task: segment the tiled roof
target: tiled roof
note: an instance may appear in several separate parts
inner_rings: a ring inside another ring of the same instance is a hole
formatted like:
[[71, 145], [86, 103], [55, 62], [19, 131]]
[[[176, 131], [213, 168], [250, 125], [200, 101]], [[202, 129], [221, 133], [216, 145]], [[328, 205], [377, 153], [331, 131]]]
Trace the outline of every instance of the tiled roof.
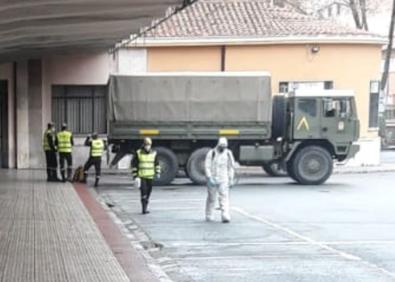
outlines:
[[146, 39], [183, 39], [204, 38], [208, 39], [213, 38], [234, 38], [253, 37], [257, 38], [308, 37], [324, 36], [333, 37], [368, 37], [377, 38], [381, 37], [378, 35], [342, 25], [332, 20], [321, 19], [311, 16], [305, 15], [299, 12], [294, 8], [290, 6], [279, 7], [268, 4], [269, 0], [199, 0], [147, 33]]

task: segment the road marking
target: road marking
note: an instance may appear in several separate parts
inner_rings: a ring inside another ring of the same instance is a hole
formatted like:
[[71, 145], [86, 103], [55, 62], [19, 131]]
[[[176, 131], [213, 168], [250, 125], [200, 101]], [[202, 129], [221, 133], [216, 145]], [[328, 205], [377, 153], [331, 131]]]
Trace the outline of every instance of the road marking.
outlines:
[[279, 259], [292, 258], [299, 257], [297, 258], [308, 257], [308, 258], [315, 257], [320, 257], [318, 258], [327, 257], [338, 257], [338, 255], [336, 254], [312, 254], [304, 255], [297, 254], [293, 255], [243, 255], [231, 256], [233, 255], [227, 256], [194, 256], [196, 257], [191, 256], [179, 258], [177, 259], [186, 260], [225, 260], [229, 259], [233, 260], [258, 259]]
[[[195, 243], [187, 241], [183, 241], [179, 242], [175, 242], [166, 244], [166, 247], [201, 247], [222, 246], [226, 247], [239, 246], [272, 246], [270, 245], [277, 246], [291, 246], [293, 245], [298, 246], [302, 246], [311, 245], [311, 243], [303, 241], [287, 242], [231, 242], [233, 243], [227, 242], [223, 243], [219, 242]], [[327, 245], [395, 245], [395, 241], [387, 241], [382, 241], [316, 241], [319, 243]]]
[[364, 264], [369, 267], [379, 271], [395, 279], [395, 274], [375, 264], [365, 260], [358, 256], [347, 253], [336, 249], [322, 242], [320, 242], [306, 236], [300, 234], [288, 228], [275, 223], [261, 217], [255, 216], [249, 213], [241, 208], [237, 207], [233, 207], [232, 209], [240, 214], [245, 216], [256, 221], [263, 223], [273, 228], [281, 231], [297, 238], [308, 243], [313, 246], [318, 246], [326, 250], [336, 254], [348, 260], [358, 261]]

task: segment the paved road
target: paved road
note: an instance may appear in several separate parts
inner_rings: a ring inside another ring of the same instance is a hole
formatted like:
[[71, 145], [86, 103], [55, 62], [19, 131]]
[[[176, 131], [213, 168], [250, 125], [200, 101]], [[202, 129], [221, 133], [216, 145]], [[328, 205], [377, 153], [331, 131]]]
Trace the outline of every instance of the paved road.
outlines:
[[161, 249], [151, 248], [150, 252], [174, 281], [214, 281], [218, 282], [247, 281], [370, 281], [395, 281], [395, 176], [391, 173], [377, 174], [338, 175], [331, 178], [327, 185], [316, 187], [297, 186], [287, 178], [255, 178], [243, 179], [240, 185], [232, 189], [232, 223], [222, 224], [218, 213], [217, 222], [207, 223], [203, 220], [204, 214], [205, 188], [192, 186], [185, 180], [180, 180], [180, 184], [163, 188], [155, 188], [150, 208], [152, 213], [146, 216], [140, 215], [139, 192], [131, 188], [126, 179], [123, 184], [112, 185], [110, 179], [102, 179], [108, 181], [101, 190], [103, 197], [114, 204], [119, 217], [127, 224], [134, 226], [130, 221], [131, 217]]
[[389, 150], [385, 150], [381, 151], [380, 157], [381, 163], [386, 164], [395, 164], [395, 149], [387, 149]]

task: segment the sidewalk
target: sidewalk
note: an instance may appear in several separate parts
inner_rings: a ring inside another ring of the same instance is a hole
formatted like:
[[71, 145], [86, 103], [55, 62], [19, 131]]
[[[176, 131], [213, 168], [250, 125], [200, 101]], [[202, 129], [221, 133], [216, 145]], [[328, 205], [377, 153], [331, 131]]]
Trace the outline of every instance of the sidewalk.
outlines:
[[[351, 174], [366, 173], [395, 172], [395, 164], [383, 164], [375, 166], [347, 166], [335, 164], [334, 167], [333, 174]], [[242, 167], [238, 168], [238, 172], [242, 175], [255, 176], [260, 176], [265, 175], [265, 173], [262, 168], [258, 167], [250, 167], [240, 166]]]
[[[126, 238], [122, 241], [122, 235], [105, 211], [84, 186], [74, 188], [70, 183], [46, 183], [41, 172], [32, 171], [0, 170], [0, 281], [35, 281], [39, 282], [68, 281], [120, 281], [157, 281], [144, 264], [135, 250], [131, 250], [131, 245]], [[121, 259], [117, 253], [122, 253]], [[107, 234], [103, 233], [105, 229]]]

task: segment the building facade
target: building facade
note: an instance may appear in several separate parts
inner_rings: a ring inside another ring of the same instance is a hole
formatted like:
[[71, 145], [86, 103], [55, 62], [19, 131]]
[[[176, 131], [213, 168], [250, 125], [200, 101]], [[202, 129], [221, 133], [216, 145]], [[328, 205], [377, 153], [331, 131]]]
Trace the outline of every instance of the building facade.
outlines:
[[74, 166], [81, 165], [88, 156], [88, 150], [81, 145], [87, 134], [97, 131], [105, 136], [107, 128], [106, 111], [107, 95], [106, 87], [110, 73], [132, 74], [138, 72], [187, 71], [265, 71], [271, 72], [273, 93], [286, 92], [296, 89], [350, 89], [355, 91], [359, 117], [361, 121], [361, 151], [353, 163], [367, 165], [379, 163], [378, 112], [379, 94], [377, 90], [380, 77], [381, 49], [386, 40], [375, 35], [337, 26], [327, 21], [317, 21], [306, 16], [297, 14], [287, 8], [268, 7], [264, 0], [243, 1], [201, 0], [181, 12], [143, 38], [112, 54], [105, 52], [93, 52], [82, 54], [69, 54], [0, 65], [0, 166], [14, 168], [43, 168], [44, 154], [42, 150], [42, 136], [48, 121], [54, 121], [59, 125], [65, 121], [74, 133], [77, 143], [74, 152]]

